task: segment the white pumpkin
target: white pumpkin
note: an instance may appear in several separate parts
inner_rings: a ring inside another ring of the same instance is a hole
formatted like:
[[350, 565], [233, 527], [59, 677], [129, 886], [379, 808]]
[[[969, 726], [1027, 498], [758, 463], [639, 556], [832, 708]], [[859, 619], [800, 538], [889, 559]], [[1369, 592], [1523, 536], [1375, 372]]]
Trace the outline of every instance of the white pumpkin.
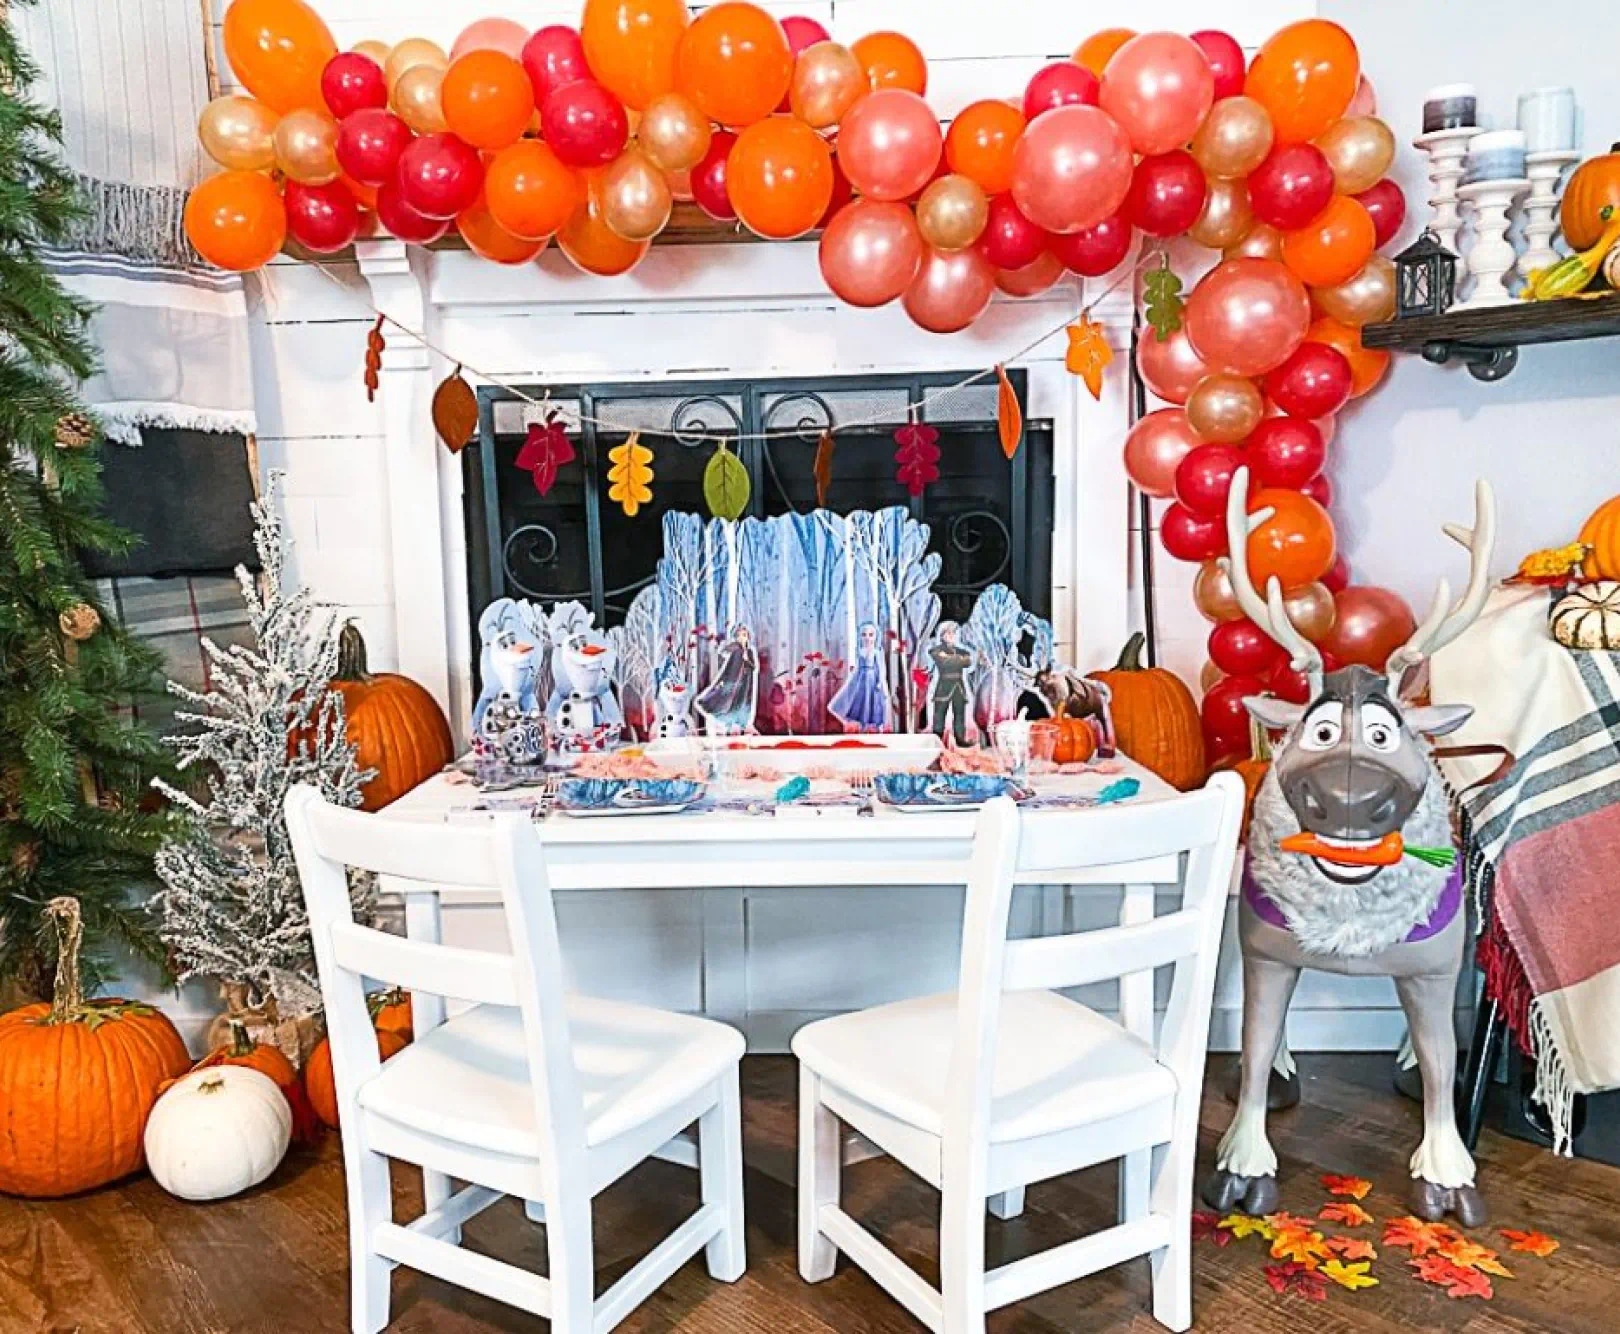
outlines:
[[181, 1078], [159, 1098], [150, 1115], [145, 1132], [146, 1157], [153, 1176], [166, 1191], [182, 1199], [197, 1201], [223, 1199], [240, 1193], [268, 1178], [285, 1156], [292, 1133], [292, 1114], [285, 1095], [272, 1079], [255, 1069], [223, 1065], [195, 1071]]
[[1600, 580], [1573, 589], [1556, 603], [1551, 614], [1550, 626], [1554, 639], [1567, 647], [1586, 650], [1620, 650], [1620, 581]]

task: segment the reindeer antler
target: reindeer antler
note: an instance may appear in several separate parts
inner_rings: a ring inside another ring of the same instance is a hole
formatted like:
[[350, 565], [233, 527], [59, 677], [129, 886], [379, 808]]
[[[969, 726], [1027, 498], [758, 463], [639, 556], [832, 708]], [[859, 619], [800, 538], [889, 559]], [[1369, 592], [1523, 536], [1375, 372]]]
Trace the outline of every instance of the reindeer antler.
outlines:
[[1269, 577], [1264, 601], [1253, 586], [1247, 563], [1247, 543], [1250, 533], [1274, 514], [1269, 506], [1249, 515], [1247, 511], [1249, 473], [1247, 467], [1240, 467], [1234, 472], [1227, 500], [1226, 521], [1229, 554], [1218, 562], [1227, 573], [1239, 605], [1251, 620], [1289, 654], [1292, 669], [1306, 674], [1312, 698], [1321, 690], [1324, 664], [1320, 650], [1295, 627], [1285, 609], [1280, 581], [1275, 575]]
[[1443, 525], [1443, 531], [1468, 551], [1470, 556], [1469, 580], [1462, 596], [1454, 606], [1449, 606], [1450, 586], [1446, 578], [1439, 579], [1434, 601], [1430, 611], [1406, 644], [1391, 653], [1386, 666], [1391, 692], [1396, 691], [1405, 672], [1463, 633], [1479, 615], [1490, 592], [1489, 566], [1495, 542], [1496, 516], [1493, 490], [1486, 480], [1478, 479], [1475, 489], [1475, 521], [1472, 529], [1453, 524]]

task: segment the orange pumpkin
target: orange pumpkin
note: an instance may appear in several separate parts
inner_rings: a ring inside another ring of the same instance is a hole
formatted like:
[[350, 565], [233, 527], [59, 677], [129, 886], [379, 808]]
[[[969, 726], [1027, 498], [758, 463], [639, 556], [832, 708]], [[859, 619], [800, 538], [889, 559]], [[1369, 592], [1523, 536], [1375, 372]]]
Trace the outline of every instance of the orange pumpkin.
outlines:
[[1590, 549], [1583, 563], [1583, 573], [1590, 578], [1620, 579], [1620, 494], [1600, 504], [1582, 526], [1577, 540]]
[[[339, 1120], [330, 1044], [329, 1039], [323, 1039], [311, 1054], [304, 1073], [304, 1085], [310, 1103], [322, 1123], [333, 1128], [339, 1127]], [[387, 1030], [378, 1030], [376, 1034], [380, 1058], [385, 1062], [408, 1045], [400, 1034]]]
[[1257, 720], [1250, 718], [1251, 750], [1249, 756], [1225, 758], [1217, 763], [1216, 769], [1230, 769], [1242, 778], [1245, 788], [1244, 815], [1240, 839], [1246, 841], [1256, 797], [1271, 765], [1271, 751], [1269, 737], [1264, 727]]
[[411, 999], [408, 993], [396, 988], [385, 992], [374, 993], [367, 1001], [374, 1027], [379, 1030], [396, 1033], [408, 1043], [414, 1038], [414, 1025]]
[[378, 811], [432, 776], [455, 758], [450, 731], [443, 711], [426, 688], [404, 676], [391, 673], [369, 674], [365, 642], [357, 626], [351, 621], [340, 632], [338, 670], [330, 685], [344, 698], [348, 738], [357, 748], [357, 767], [377, 771], [362, 790], [362, 808], [367, 811]]
[[1090, 674], [1091, 678], [1103, 682], [1111, 689], [1113, 722], [1119, 749], [1178, 789], [1184, 791], [1200, 786], [1208, 774], [1198, 705], [1187, 687], [1174, 673], [1160, 667], [1144, 668], [1139, 661], [1145, 637], [1139, 632], [1130, 637], [1115, 668]]
[[255, 1069], [270, 1078], [284, 1090], [297, 1083], [298, 1075], [288, 1058], [277, 1048], [268, 1044], [254, 1042], [243, 1025], [233, 1021], [230, 1026], [231, 1043], [216, 1049], [193, 1067], [197, 1070], [226, 1065]]
[[58, 897], [46, 907], [58, 934], [58, 959], [53, 1003], [24, 1006], [0, 1017], [0, 1193], [39, 1198], [66, 1196], [105, 1184], [137, 1171], [144, 1163], [143, 1137], [147, 1118], [164, 1081], [184, 1073], [191, 1064], [184, 1045], [171, 1022], [154, 1008], [121, 999], [84, 1000], [80, 978], [81, 916], [78, 900]]
[[1560, 206], [1560, 222], [1565, 239], [1572, 251], [1586, 250], [1597, 243], [1608, 223], [1620, 207], [1620, 143], [1615, 143], [1609, 153], [1587, 160], [1572, 175], [1565, 189]]
[[1057, 739], [1053, 754], [1054, 761], [1059, 764], [1083, 763], [1089, 759], [1097, 748], [1096, 734], [1087, 718], [1061, 716], [1051, 720], [1058, 728]]

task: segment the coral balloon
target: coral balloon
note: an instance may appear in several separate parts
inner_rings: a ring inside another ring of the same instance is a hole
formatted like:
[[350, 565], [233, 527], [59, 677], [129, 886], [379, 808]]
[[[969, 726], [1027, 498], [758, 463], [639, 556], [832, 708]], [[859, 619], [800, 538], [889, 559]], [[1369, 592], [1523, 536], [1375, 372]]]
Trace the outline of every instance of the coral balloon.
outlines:
[[1331, 519], [1321, 505], [1293, 489], [1264, 488], [1250, 494], [1247, 511], [1252, 515], [1267, 507], [1274, 512], [1249, 534], [1247, 556], [1252, 581], [1257, 589], [1264, 589], [1272, 577], [1276, 577], [1285, 591], [1318, 580], [1331, 568], [1335, 555], [1335, 535]]
[[1160, 237], [1178, 236], [1188, 231], [1200, 218], [1207, 198], [1208, 187], [1203, 171], [1187, 151], [1179, 150], [1142, 158], [1135, 167], [1123, 211], [1132, 224], [1149, 235]]
[[350, 114], [339, 126], [335, 152], [339, 165], [346, 174], [362, 184], [375, 187], [393, 178], [401, 154], [414, 138], [409, 128], [398, 116], [386, 110], [371, 108]]
[[1377, 100], [1375, 88], [1363, 72], [1358, 79], [1357, 89], [1345, 114], [1347, 118], [1376, 115], [1377, 110]]
[[916, 276], [923, 257], [923, 243], [912, 210], [901, 202], [855, 199], [838, 211], [824, 229], [819, 244], [819, 265], [828, 287], [842, 300], [857, 307], [878, 307], [902, 296]]
[[1240, 95], [1243, 91], [1246, 74], [1246, 59], [1241, 45], [1228, 33], [1218, 30], [1202, 30], [1190, 34], [1190, 40], [1200, 48], [1209, 63], [1214, 80], [1214, 97], [1217, 102]]
[[1283, 233], [1283, 262], [1304, 282], [1313, 287], [1333, 287], [1347, 282], [1361, 271], [1374, 251], [1375, 229], [1365, 209], [1353, 199], [1342, 195], [1333, 198], [1323, 212], [1304, 227]]
[[1315, 142], [1332, 167], [1337, 192], [1346, 195], [1356, 195], [1374, 186], [1393, 163], [1396, 148], [1394, 136], [1388, 125], [1373, 115], [1345, 118], [1330, 126]]
[[260, 268], [280, 250], [287, 232], [286, 210], [280, 194], [268, 176], [252, 171], [224, 171], [199, 183], [187, 199], [182, 220], [187, 235], [200, 255], [214, 266], [236, 272]]
[[1003, 292], [1019, 298], [1036, 295], [1049, 289], [1066, 273], [1065, 267], [1057, 257], [1048, 253], [1043, 253], [1026, 265], [1015, 269], [997, 268], [996, 285]]
[[854, 42], [851, 49], [866, 75], [871, 90], [893, 88], [923, 95], [927, 87], [927, 67], [925, 58], [916, 44], [902, 34], [891, 31], [878, 31], [866, 35]]
[[1227, 572], [1216, 560], [1210, 559], [1201, 564], [1194, 580], [1193, 595], [1195, 605], [1204, 619], [1217, 623], [1234, 619], [1243, 615]]
[[1023, 114], [1027, 120], [1032, 120], [1044, 111], [1070, 104], [1097, 105], [1100, 89], [1100, 79], [1089, 69], [1071, 60], [1061, 60], [1045, 66], [1030, 79], [1023, 96]]
[[1217, 623], [1210, 631], [1207, 643], [1208, 658], [1223, 672], [1231, 676], [1264, 676], [1284, 655], [1284, 650], [1263, 630], [1246, 616]]
[[1069, 269], [1084, 276], [1100, 276], [1111, 271], [1124, 261], [1132, 245], [1134, 230], [1121, 211], [1109, 216], [1093, 226], [1062, 235], [1047, 234], [1049, 250]]
[[1282, 233], [1269, 224], [1256, 220], [1240, 241], [1223, 248], [1223, 258], [1230, 260], [1246, 258], [1269, 260], [1282, 263]]
[[528, 262], [538, 256], [546, 245], [549, 237], [533, 240], [516, 237], [498, 224], [488, 207], [486, 195], [481, 193], [472, 206], [458, 214], [454, 224], [469, 248], [481, 257], [499, 263], [514, 265]]
[[887, 87], [863, 96], [844, 116], [838, 136], [838, 154], [843, 168], [854, 188], [863, 195], [880, 200], [902, 200], [918, 192], [930, 181], [941, 158], [943, 141], [939, 125], [927, 103], [918, 94], [896, 87]]
[[1134, 37], [1113, 54], [1101, 76], [1099, 106], [1123, 128], [1136, 152], [1146, 155], [1167, 154], [1189, 142], [1211, 110], [1214, 96], [1214, 76], [1204, 51], [1188, 37], [1168, 32], [1150, 32]]
[[1194, 515], [1206, 518], [1217, 518], [1224, 515], [1227, 498], [1234, 472], [1246, 462], [1243, 451], [1228, 444], [1210, 443], [1199, 445], [1186, 454], [1176, 469], [1174, 480], [1174, 495], [1177, 501]]
[[621, 102], [640, 111], [657, 96], [676, 88], [679, 52], [690, 21], [684, 0], [586, 0], [580, 26], [580, 37], [591, 75]]
[[515, 60], [519, 59], [530, 34], [527, 28], [513, 20], [502, 17], [490, 17], [474, 21], [462, 30], [451, 47], [449, 56], [452, 63], [470, 52], [484, 50], [496, 51]]
[[1339, 351], [1349, 363], [1352, 379], [1351, 398], [1361, 397], [1374, 387], [1388, 370], [1392, 354], [1381, 349], [1369, 349], [1362, 345], [1359, 329], [1344, 324], [1327, 315], [1310, 324], [1306, 337], [1308, 341], [1324, 344]]
[[1167, 552], [1177, 559], [1192, 562], [1201, 562], [1225, 554], [1227, 547], [1224, 520], [1197, 516], [1178, 503], [1172, 503], [1165, 511], [1160, 520], [1160, 539]]
[[317, 253], [333, 253], [352, 243], [359, 229], [359, 208], [348, 188], [339, 181], [309, 185], [291, 179], [287, 184], [284, 197], [288, 235], [308, 250]]
[[1120, 209], [1130, 189], [1133, 163], [1130, 141], [1117, 123], [1097, 106], [1067, 105], [1042, 114], [1030, 123], [1016, 144], [1011, 192], [1021, 211], [1036, 224], [1055, 233], [1072, 233], [1097, 224]]
[[336, 54], [327, 63], [321, 75], [322, 98], [326, 109], [339, 121], [357, 110], [386, 107], [388, 102], [388, 86], [381, 67], [377, 62], [356, 51]]
[[1210, 177], [1234, 179], [1244, 177], [1259, 167], [1273, 149], [1274, 137], [1269, 116], [1260, 104], [1249, 98], [1239, 96], [1218, 100], [1192, 139], [1189, 151]]
[[1163, 340], [1152, 330], [1145, 330], [1138, 340], [1136, 354], [1137, 369], [1148, 389], [1161, 400], [1178, 405], [1184, 404], [1195, 386], [1210, 373], [1210, 368], [1194, 350], [1184, 323]]
[[601, 166], [613, 161], [622, 152], [628, 137], [628, 120], [619, 99], [601, 83], [591, 79], [584, 79], [557, 88], [547, 99], [542, 109], [545, 137], [564, 164], [578, 168]]
[[925, 246], [918, 272], [903, 295], [903, 305], [910, 318], [920, 327], [933, 333], [952, 333], [970, 325], [987, 307], [995, 291], [995, 271], [977, 250], [971, 247], [951, 252], [940, 251]]
[[924, 191], [916, 207], [917, 223], [924, 239], [930, 246], [943, 251], [957, 250], [974, 243], [984, 231], [988, 218], [988, 203], [984, 192], [976, 182], [963, 175], [951, 173], [932, 182]]
[[635, 242], [649, 240], [663, 230], [668, 221], [673, 205], [673, 198], [663, 172], [641, 150], [630, 148], [604, 170], [597, 184], [602, 222], [612, 231], [625, 240]]
[[865, 73], [851, 51], [841, 44], [829, 41], [816, 44], [799, 53], [794, 63], [788, 91], [788, 105], [793, 114], [814, 128], [823, 129], [836, 125], [846, 112], [869, 88]]
[[537, 107], [543, 108], [548, 97], [560, 87], [591, 76], [581, 37], [574, 29], [564, 25], [549, 25], [538, 30], [526, 41], [519, 56], [520, 62], [529, 78]]
[[1268, 108], [1280, 143], [1288, 144], [1316, 139], [1346, 112], [1357, 90], [1360, 74], [1359, 57], [1355, 43], [1342, 27], [1324, 19], [1307, 19], [1282, 28], [1264, 43], [1250, 65], [1243, 92]]
[[1047, 234], [1021, 213], [1010, 194], [997, 194], [988, 201], [985, 226], [978, 241], [979, 248], [989, 262], [999, 269], [1018, 270], [1031, 265], [1046, 252]]
[[1333, 200], [1334, 188], [1332, 168], [1324, 154], [1312, 144], [1277, 144], [1251, 173], [1248, 180], [1251, 201], [1256, 217], [1284, 232], [1303, 227], [1321, 214]]
[[651, 160], [666, 172], [686, 171], [696, 166], [707, 152], [712, 138], [711, 125], [694, 104], [681, 93], [670, 92], [653, 99], [648, 105], [637, 128], [637, 139], [642, 149]]
[[424, 62], [406, 69], [393, 84], [390, 99], [390, 106], [413, 131], [421, 135], [443, 133], [448, 129], [442, 109], [442, 88], [444, 69]]
[[1101, 79], [1107, 66], [1118, 51], [1138, 34], [1134, 30], [1116, 27], [1101, 30], [1085, 39], [1072, 55], [1074, 61]]
[[1014, 149], [1026, 123], [1024, 114], [1001, 100], [985, 100], [969, 104], [952, 122], [945, 139], [945, 159], [951, 170], [973, 180], [989, 195], [1007, 192], [1012, 182]]
[[1225, 260], [1201, 280], [1188, 299], [1185, 316], [1188, 337], [1201, 358], [1212, 368], [1248, 376], [1261, 376], [1284, 362], [1301, 343], [1310, 324], [1310, 300], [1301, 282], [1289, 269], [1273, 261], [1253, 259]]
[[484, 166], [476, 150], [448, 132], [423, 137], [410, 144], [401, 155], [397, 171], [397, 180], [402, 202], [425, 218], [448, 220], [470, 207], [477, 198], [484, 181]]
[[1245, 449], [1254, 482], [1261, 487], [1301, 488], [1321, 472], [1326, 460], [1326, 446], [1320, 432], [1310, 421], [1289, 416], [1278, 416], [1259, 422], [1247, 440]]
[[522, 136], [535, 111], [532, 85], [522, 65], [511, 56], [494, 49], [475, 49], [455, 59], [444, 74], [440, 93], [443, 115], [451, 132], [476, 148], [493, 151], [510, 145]]
[[1208, 182], [1208, 190], [1198, 217], [1188, 231], [1189, 237], [1198, 244], [1223, 250], [1240, 242], [1255, 224], [1246, 184], [1239, 180], [1214, 179]]
[[1373, 253], [1361, 270], [1348, 280], [1335, 286], [1317, 288], [1312, 293], [1315, 304], [1324, 313], [1344, 324], [1358, 328], [1366, 324], [1383, 322], [1393, 318], [1396, 301], [1396, 279], [1394, 262], [1384, 256]]
[[1375, 231], [1375, 247], [1381, 248], [1390, 242], [1399, 231], [1405, 218], [1406, 210], [1404, 196], [1393, 180], [1385, 179], [1366, 190], [1354, 196], [1368, 212], [1374, 223]]
[[676, 87], [711, 119], [732, 127], [748, 126], [771, 114], [789, 90], [795, 62], [785, 34], [775, 18], [756, 5], [740, 0], [725, 0], [701, 12], [684, 35], [678, 53]]
[[436, 43], [424, 38], [407, 38], [391, 46], [383, 63], [385, 79], [391, 91], [409, 69], [424, 65], [442, 71], [448, 67], [449, 59], [444, 50]]
[[1314, 581], [1289, 591], [1284, 598], [1284, 608], [1291, 621], [1308, 640], [1317, 643], [1330, 633], [1336, 621], [1336, 608], [1333, 594], [1323, 581]]
[[556, 234], [557, 244], [569, 260], [581, 271], [599, 276], [616, 276], [630, 271], [645, 256], [650, 243], [646, 241], [634, 242], [623, 239], [610, 230], [602, 219], [597, 191], [590, 187], [571, 218]]
[[1167, 498], [1174, 494], [1177, 469], [1188, 455], [1202, 443], [1183, 410], [1179, 408], [1164, 408], [1144, 415], [1128, 432], [1124, 447], [1124, 467], [1131, 481], [1144, 493], [1159, 498]]
[[731, 205], [746, 226], [760, 236], [775, 239], [791, 239], [815, 228], [831, 200], [834, 178], [831, 152], [824, 140], [802, 121], [790, 116], [770, 116], [743, 129], [731, 150], [726, 170], [726, 186]]
[[198, 132], [203, 148], [214, 161], [226, 169], [248, 171], [267, 169], [275, 163], [275, 151], [273, 137], [278, 119], [277, 113], [261, 102], [245, 96], [225, 96], [214, 99], [205, 106], [199, 117]]
[[1200, 716], [1207, 755], [1217, 759], [1250, 753], [1250, 719], [1243, 700], [1264, 693], [1265, 683], [1257, 677], [1250, 675], [1231, 675], [1217, 682], [1206, 691], [1200, 703]]
[[1389, 655], [1410, 639], [1417, 626], [1410, 607], [1399, 594], [1383, 587], [1350, 585], [1334, 595], [1335, 617], [1332, 629], [1321, 641], [1322, 648], [1346, 663], [1358, 663], [1378, 671], [1384, 670]]
[[1266, 375], [1263, 384], [1264, 394], [1282, 411], [1294, 417], [1312, 419], [1336, 412], [1349, 400], [1352, 388], [1351, 364], [1337, 348], [1320, 342], [1304, 341], [1285, 362]]
[[285, 114], [277, 124], [273, 137], [276, 165], [290, 180], [310, 185], [317, 185], [336, 180], [341, 169], [335, 152], [338, 133], [337, 124], [323, 111], [301, 108]]
[[337, 54], [336, 44], [323, 20], [304, 0], [234, 0], [225, 11], [222, 32], [225, 55], [238, 80], [255, 98], [282, 114], [298, 109], [325, 110], [320, 79], [327, 63]]
[[1189, 422], [1201, 440], [1219, 443], [1233, 443], [1244, 440], [1262, 424], [1264, 400], [1259, 388], [1249, 378], [1223, 373], [1217, 373], [1206, 377], [1195, 386], [1185, 403], [1185, 411]]
[[730, 151], [736, 142], [737, 136], [728, 131], [716, 131], [712, 137], [710, 148], [698, 165], [691, 170], [689, 183], [694, 202], [709, 216], [717, 220], [726, 221], [733, 220], [738, 216], [730, 201], [727, 182], [727, 169]]
[[574, 171], [564, 164], [547, 142], [525, 139], [496, 153], [486, 166], [483, 199], [495, 224], [508, 234], [525, 241], [539, 241], [553, 234], [568, 222], [583, 198], [583, 185]]

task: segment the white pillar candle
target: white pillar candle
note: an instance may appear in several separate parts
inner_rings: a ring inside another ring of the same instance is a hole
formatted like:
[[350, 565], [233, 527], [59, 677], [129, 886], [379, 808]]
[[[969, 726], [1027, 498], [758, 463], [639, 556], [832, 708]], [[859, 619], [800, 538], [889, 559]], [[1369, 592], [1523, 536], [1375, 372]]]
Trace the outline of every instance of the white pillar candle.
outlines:
[[1469, 139], [1468, 158], [1463, 184], [1481, 181], [1518, 179], [1526, 176], [1526, 135], [1520, 130], [1485, 131]]
[[1527, 150], [1531, 153], [1567, 151], [1576, 148], [1575, 111], [1575, 96], [1572, 87], [1550, 87], [1537, 89], [1521, 95], [1518, 100], [1518, 128], [1525, 134]]

